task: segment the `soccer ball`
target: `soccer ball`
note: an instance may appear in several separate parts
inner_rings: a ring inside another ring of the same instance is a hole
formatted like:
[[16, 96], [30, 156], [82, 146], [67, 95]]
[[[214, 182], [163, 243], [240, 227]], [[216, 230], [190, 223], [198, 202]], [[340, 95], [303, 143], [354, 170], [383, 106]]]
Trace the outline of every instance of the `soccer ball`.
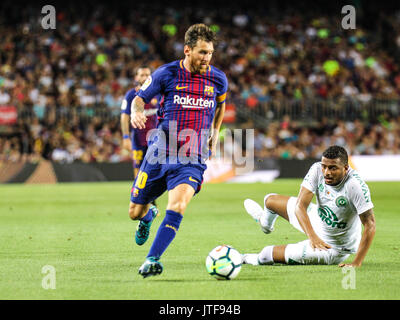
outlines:
[[212, 250], [208, 255], [206, 259], [206, 268], [209, 274], [219, 280], [230, 280], [235, 278], [239, 273], [241, 269], [242, 261], [242, 256], [237, 250], [232, 247], [228, 245], [220, 245]]

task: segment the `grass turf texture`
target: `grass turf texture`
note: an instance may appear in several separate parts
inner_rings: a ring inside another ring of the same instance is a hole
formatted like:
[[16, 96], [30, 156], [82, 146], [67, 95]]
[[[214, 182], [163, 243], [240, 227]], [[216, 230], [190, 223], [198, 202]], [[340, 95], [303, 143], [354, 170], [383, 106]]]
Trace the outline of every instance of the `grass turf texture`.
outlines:
[[[139, 248], [134, 242], [134, 233], [137, 223], [129, 219], [127, 212], [131, 182], [109, 183], [88, 183], [45, 185], [0, 185], [0, 299], [135, 299], [170, 300], [259, 299], [400, 299], [400, 248], [398, 232], [400, 228], [398, 191], [400, 182], [369, 183], [375, 208], [377, 227], [376, 236], [362, 267], [356, 270], [356, 289], [345, 289], [341, 286], [345, 275], [338, 266], [255, 266], [244, 265], [238, 277], [231, 281], [217, 281], [206, 273], [205, 259], [209, 251], [220, 244], [230, 244], [242, 253], [259, 252], [265, 245], [293, 243], [306, 238], [280, 217], [276, 224], [276, 231], [269, 235], [265, 235], [243, 209], [243, 200], [248, 197], [261, 203], [265, 193], [274, 192], [297, 196], [300, 180], [278, 180], [270, 184], [208, 184], [190, 203], [176, 237], [161, 259], [165, 270], [160, 276], [144, 279], [136, 272], [144, 260], [160, 223], [164, 217], [167, 198], [165, 193], [158, 201], [161, 215], [153, 223], [149, 241]], [[46, 265], [54, 266], [56, 271], [56, 290], [46, 290], [42, 288], [42, 268]], [[352, 262], [353, 254], [346, 262]]]

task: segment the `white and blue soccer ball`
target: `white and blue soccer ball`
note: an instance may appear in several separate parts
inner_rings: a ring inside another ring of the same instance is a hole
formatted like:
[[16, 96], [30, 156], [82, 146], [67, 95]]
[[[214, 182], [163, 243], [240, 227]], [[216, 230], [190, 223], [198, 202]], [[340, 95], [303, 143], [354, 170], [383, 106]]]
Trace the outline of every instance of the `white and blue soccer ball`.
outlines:
[[220, 245], [213, 249], [208, 255], [206, 259], [206, 268], [208, 273], [212, 276], [219, 280], [229, 280], [233, 279], [237, 277], [241, 269], [242, 261], [242, 255], [235, 249], [231, 246], [227, 245]]

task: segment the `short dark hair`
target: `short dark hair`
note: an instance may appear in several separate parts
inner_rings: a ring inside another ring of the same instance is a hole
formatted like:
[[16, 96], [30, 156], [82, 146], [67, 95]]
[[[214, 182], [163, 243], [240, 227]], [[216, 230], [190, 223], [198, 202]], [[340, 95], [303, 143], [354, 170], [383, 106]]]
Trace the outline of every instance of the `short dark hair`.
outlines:
[[150, 67], [146, 65], [142, 65], [138, 67], [135, 69], [135, 75], [137, 75], [140, 69], [149, 69], [151, 73], [152, 71], [151, 67]]
[[194, 48], [196, 45], [198, 40], [202, 40], [207, 42], [211, 42], [215, 44], [217, 40], [216, 33], [212, 30], [206, 25], [201, 23], [192, 25], [187, 31], [186, 31], [184, 39], [184, 45], [188, 45], [189, 47]]
[[344, 165], [348, 165], [348, 156], [347, 152], [344, 148], [340, 146], [335, 145], [329, 147], [323, 152], [322, 156], [328, 159], [335, 159], [339, 158]]

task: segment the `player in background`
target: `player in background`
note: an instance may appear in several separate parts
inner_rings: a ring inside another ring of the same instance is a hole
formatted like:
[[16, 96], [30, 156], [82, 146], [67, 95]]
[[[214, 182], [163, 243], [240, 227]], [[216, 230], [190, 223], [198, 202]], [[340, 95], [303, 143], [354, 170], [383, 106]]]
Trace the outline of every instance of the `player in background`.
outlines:
[[[125, 96], [121, 106], [121, 115], [120, 119], [121, 123], [121, 129], [123, 138], [122, 143], [122, 147], [130, 152], [131, 152], [133, 160], [133, 170], [134, 180], [136, 177], [148, 147], [146, 136], [149, 130], [156, 128], [157, 124], [157, 112], [161, 98], [161, 96], [157, 96], [144, 106], [144, 111], [148, 119], [145, 128], [141, 129], [133, 129], [131, 133], [130, 119], [132, 102], [141, 86], [151, 74], [151, 69], [146, 66], [141, 66], [136, 69], [135, 77], [136, 87], [128, 91]], [[158, 215], [158, 211], [154, 200], [148, 211], [148, 217], [138, 224], [137, 230], [135, 236], [135, 240], [138, 245], [142, 245], [148, 234], [153, 218]]]
[[[337, 264], [341, 267], [345, 266], [360, 267], [366, 255], [375, 235], [375, 219], [373, 211], [373, 205], [368, 187], [356, 171], [349, 167], [347, 151], [343, 148], [338, 146], [332, 146], [324, 150], [321, 161], [312, 165], [303, 181], [297, 198], [270, 193], [264, 197], [264, 209], [251, 199], [245, 199], [244, 204], [246, 210], [260, 225], [262, 230], [267, 234], [273, 231], [275, 222], [278, 216], [282, 217], [297, 229], [307, 235], [308, 239], [295, 244], [268, 246], [264, 247], [259, 254], [243, 254], [243, 263], [255, 265], [269, 265], [274, 263], [295, 264], [322, 264], [326, 265]], [[348, 264], [342, 263], [351, 253], [356, 253], [353, 263]], [[314, 195], [316, 196], [317, 204], [310, 203]], [[365, 227], [362, 233], [361, 223]]]
[[141, 66], [136, 69], [135, 78], [135, 82], [137, 85], [126, 93], [121, 105], [121, 119], [120, 117], [122, 136], [123, 136], [122, 147], [132, 153], [134, 178], [136, 177], [148, 147], [146, 139], [147, 132], [157, 126], [157, 116], [156, 114], [159, 106], [160, 98], [155, 97], [151, 102], [145, 105], [145, 110], [148, 120], [144, 129], [134, 129], [131, 131], [130, 119], [131, 111], [131, 104], [141, 86], [151, 74], [151, 69], [146, 66]]
[[[130, 219], [142, 219], [148, 210], [149, 203], [168, 190], [168, 200], [165, 217], [160, 225], [155, 238], [145, 261], [139, 269], [139, 273], [144, 277], [160, 274], [164, 269], [159, 259], [173, 240], [180, 226], [185, 211], [193, 196], [200, 191], [204, 172], [206, 168], [205, 160], [215, 153], [220, 127], [224, 116], [226, 92], [228, 85], [226, 75], [218, 69], [210, 65], [210, 61], [213, 54], [216, 35], [209, 27], [203, 24], [197, 24], [190, 27], [185, 33], [184, 52], [185, 58], [164, 65], [157, 69], [141, 88], [133, 101], [131, 119], [131, 123], [134, 128], [144, 128], [147, 118], [144, 112], [144, 106], [157, 94], [163, 95], [164, 99], [159, 112], [158, 136], [152, 141], [132, 188], [129, 209]], [[154, 150], [158, 150], [158, 154], [162, 153], [167, 157], [164, 163], [150, 161]], [[176, 156], [180, 150], [185, 155], [190, 154], [191, 163], [183, 163], [182, 159]], [[190, 150], [183, 149], [190, 144]], [[204, 130], [208, 134], [203, 136]]]

